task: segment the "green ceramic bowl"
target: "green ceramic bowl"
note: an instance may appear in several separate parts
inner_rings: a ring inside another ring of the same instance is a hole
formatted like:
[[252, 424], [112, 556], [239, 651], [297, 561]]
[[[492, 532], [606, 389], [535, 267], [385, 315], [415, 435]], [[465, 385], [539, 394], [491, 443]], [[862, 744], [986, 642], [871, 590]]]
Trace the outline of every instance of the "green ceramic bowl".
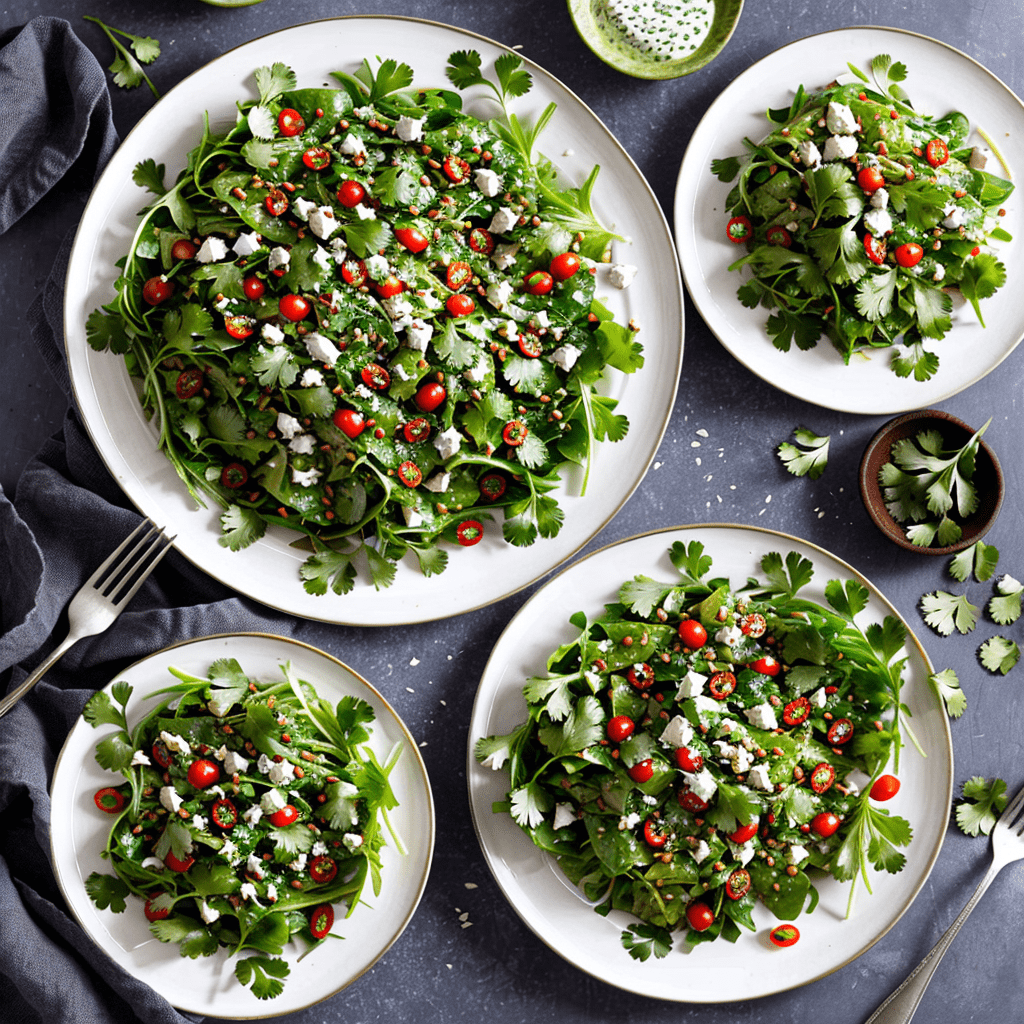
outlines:
[[[568, 0], [569, 11], [578, 32], [586, 44], [602, 61], [628, 75], [649, 79], [669, 79], [689, 74], [702, 68], [718, 54], [731, 37], [743, 7], [743, 0], [639, 0], [629, 4], [614, 0]], [[677, 20], [674, 24], [666, 15], [657, 13], [656, 9], [673, 11]], [[626, 13], [617, 15], [616, 8]]]

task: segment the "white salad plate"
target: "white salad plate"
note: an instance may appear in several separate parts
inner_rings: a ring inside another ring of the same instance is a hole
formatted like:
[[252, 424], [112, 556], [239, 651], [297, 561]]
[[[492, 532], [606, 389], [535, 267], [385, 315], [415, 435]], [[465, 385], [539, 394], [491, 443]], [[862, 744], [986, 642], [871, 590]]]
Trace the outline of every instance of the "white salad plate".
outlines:
[[89, 937], [119, 965], [183, 1011], [231, 1019], [250, 1019], [294, 1012], [332, 996], [362, 976], [397, 941], [416, 909], [425, 888], [433, 852], [435, 823], [429, 779], [415, 740], [394, 710], [373, 686], [336, 658], [299, 641], [267, 634], [239, 633], [200, 638], [158, 651], [126, 668], [111, 683], [124, 680], [135, 688], [127, 707], [132, 727], [153, 705], [144, 698], [178, 681], [168, 671], [172, 667], [203, 677], [219, 658], [235, 658], [248, 676], [264, 680], [282, 679], [281, 666], [289, 661], [297, 676], [313, 685], [320, 696], [335, 704], [344, 696], [357, 696], [371, 705], [376, 715], [369, 742], [382, 764], [396, 744], [401, 744], [401, 755], [389, 778], [399, 805], [389, 812], [389, 821], [406, 849], [400, 852], [384, 829], [387, 844], [382, 850], [382, 885], [379, 897], [368, 891], [350, 918], [340, 909], [331, 933], [341, 938], [326, 942], [299, 959], [307, 947], [299, 941], [285, 947], [284, 957], [291, 968], [282, 993], [272, 1000], [260, 1000], [234, 977], [235, 959], [223, 948], [211, 957], [183, 958], [176, 943], [162, 943], [150, 933], [140, 902], [132, 896], [124, 913], [97, 909], [87, 894], [84, 883], [93, 871], [110, 874], [109, 863], [101, 857], [110, 828], [110, 817], [97, 811], [92, 797], [98, 789], [124, 780], [100, 768], [95, 759], [96, 742], [115, 731], [113, 725], [94, 728], [81, 717], [70, 732], [57, 763], [51, 788], [51, 854], [57, 879], [66, 902]]
[[[65, 297], [67, 356], [76, 402], [91, 438], [111, 474], [137, 508], [177, 535], [176, 549], [211, 576], [263, 604], [297, 616], [353, 625], [386, 625], [437, 620], [493, 603], [532, 583], [571, 556], [608, 523], [640, 483], [656, 451], [671, 414], [681, 367], [684, 336], [682, 286], [671, 230], [653, 192], [623, 147], [578, 97], [539, 66], [523, 60], [534, 81], [530, 93], [513, 101], [514, 112], [529, 124], [553, 101], [558, 108], [536, 147], [556, 162], [567, 182], [582, 184], [594, 165], [601, 165], [592, 204], [599, 219], [630, 241], [613, 245], [612, 260], [640, 268], [628, 289], [613, 288], [600, 270], [597, 294], [623, 324], [636, 319], [646, 365], [631, 377], [610, 368], [601, 390], [619, 399], [618, 411], [629, 417], [630, 431], [622, 442], [599, 444], [585, 496], [580, 496], [581, 474], [568, 470], [556, 495], [566, 515], [560, 534], [521, 549], [501, 540], [501, 514], [472, 552], [452, 547], [448, 569], [440, 576], [424, 577], [412, 555], [403, 560], [392, 587], [376, 591], [363, 573], [350, 594], [315, 596], [305, 593], [298, 570], [308, 553], [289, 547], [297, 534], [276, 528], [241, 553], [222, 547], [218, 507], [198, 508], [157, 445], [159, 431], [146, 419], [120, 355], [90, 349], [83, 329], [89, 313], [114, 299], [115, 263], [130, 247], [138, 212], [153, 198], [131, 180], [133, 167], [147, 157], [165, 165], [171, 182], [200, 138], [205, 110], [215, 130], [234, 124], [237, 101], [256, 94], [253, 71], [279, 61], [296, 70], [300, 87], [333, 86], [335, 69], [355, 73], [364, 59], [393, 58], [413, 67], [417, 85], [451, 88], [443, 70], [451, 53], [474, 48], [483, 56], [483, 72], [493, 78], [493, 61], [510, 50], [485, 38], [441, 24], [400, 17], [351, 16], [299, 25], [250, 41], [218, 57], [173, 88], [141, 119], [109, 162], [86, 207], [72, 250]], [[501, 114], [488, 90], [479, 87], [465, 92], [467, 111], [485, 119]]]
[[815, 575], [799, 596], [824, 604], [824, 586], [829, 579], [856, 579], [870, 589], [870, 602], [857, 621], [862, 626], [898, 613], [875, 587], [852, 567], [820, 548], [786, 534], [749, 527], [717, 525], [677, 527], [645, 534], [602, 548], [554, 576], [524, 604], [499, 638], [482, 675], [470, 722], [467, 764], [468, 789], [474, 824], [486, 861], [511, 906], [542, 941], [576, 967], [600, 980], [640, 995], [683, 1002], [714, 1003], [760, 997], [803, 985], [837, 970], [865, 951], [893, 926], [920, 891], [938, 855], [945, 832], [953, 785], [953, 754], [948, 720], [927, 679], [932, 670], [926, 654], [908, 627], [907, 658], [902, 696], [912, 713], [912, 727], [927, 757], [922, 757], [908, 741], [901, 750], [899, 767], [900, 791], [887, 806], [910, 821], [914, 833], [904, 869], [897, 875], [869, 871], [871, 895], [858, 877], [852, 916], [846, 918], [850, 883], [814, 879], [821, 898], [815, 911], [796, 920], [802, 937], [796, 947], [782, 950], [769, 943], [768, 932], [779, 921], [760, 903], [754, 908], [755, 934], [743, 929], [738, 942], [714, 941], [687, 950], [679, 934], [666, 958], [636, 962], [621, 945], [620, 935], [635, 919], [617, 910], [603, 918], [561, 872], [554, 858], [537, 848], [507, 813], [492, 813], [492, 802], [506, 799], [509, 782], [507, 766], [496, 771], [477, 762], [473, 747], [483, 737], [508, 734], [526, 719], [522, 689], [528, 678], [547, 673], [547, 658], [560, 645], [579, 635], [568, 619], [580, 610], [593, 620], [617, 597], [622, 583], [642, 574], [667, 583], [680, 578], [667, 553], [673, 542], [700, 541], [713, 560], [710, 576], [742, 585], [751, 575], [764, 579], [759, 566], [765, 553], [795, 551], [813, 562]]
[[869, 74], [872, 58], [883, 53], [906, 65], [908, 74], [903, 86], [917, 112], [939, 116], [956, 109], [968, 116], [972, 130], [969, 142], [985, 144], [977, 129], [990, 137], [1009, 168], [1009, 176], [994, 157], [986, 169], [1000, 176], [1015, 178], [1024, 166], [1024, 104], [999, 79], [967, 55], [935, 39], [898, 29], [857, 26], [796, 40], [765, 57], [738, 75], [708, 108], [691, 137], [678, 175], [674, 208], [675, 230], [686, 287], [700, 314], [726, 349], [753, 373], [783, 391], [825, 408], [861, 414], [892, 414], [925, 407], [954, 395], [994, 370], [1024, 338], [1024, 310], [1017, 298], [1024, 289], [1024, 266], [1020, 238], [1024, 224], [1024, 195], [1011, 194], [1001, 224], [1015, 238], [1011, 243], [993, 243], [993, 250], [1008, 271], [1006, 285], [981, 304], [984, 328], [967, 304], [956, 312], [952, 328], [941, 341], [926, 340], [926, 347], [939, 356], [941, 366], [929, 382], [897, 377], [890, 368], [891, 348], [853, 357], [849, 366], [825, 337], [811, 350], [776, 350], [764, 327], [771, 310], [744, 308], [736, 294], [744, 277], [727, 269], [745, 250], [726, 239], [727, 197], [735, 182], [723, 183], [710, 171], [713, 159], [744, 155], [743, 138], [761, 141], [771, 130], [764, 110], [788, 106], [801, 83], [809, 93], [848, 73], [848, 62]]

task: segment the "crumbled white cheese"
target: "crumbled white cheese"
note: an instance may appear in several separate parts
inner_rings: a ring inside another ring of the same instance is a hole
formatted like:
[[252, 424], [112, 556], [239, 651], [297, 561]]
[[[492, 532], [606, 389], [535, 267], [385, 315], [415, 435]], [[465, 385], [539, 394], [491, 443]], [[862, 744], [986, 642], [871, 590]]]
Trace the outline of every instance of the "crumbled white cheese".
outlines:
[[240, 894], [243, 901], [250, 900], [255, 904], [259, 906], [258, 891], [253, 883], [249, 882], [244, 882], [240, 889]]
[[319, 267], [325, 273], [330, 269], [332, 262], [331, 255], [324, 247], [317, 245], [311, 257], [311, 261]]
[[231, 775], [244, 773], [248, 769], [249, 760], [234, 751], [227, 750], [223, 758], [224, 769], [227, 774]]
[[151, 765], [151, 759], [142, 750], [138, 750], [133, 753], [133, 755], [130, 766]]
[[364, 841], [362, 836], [356, 833], [345, 833], [342, 837], [342, 842], [344, 846], [349, 853], [354, 853], [358, 848], [362, 846]]
[[723, 627], [716, 632], [714, 638], [716, 642], [727, 646], [733, 648], [743, 640], [744, 636], [741, 629], [734, 625], [730, 625]]
[[507, 303], [513, 292], [513, 285], [507, 280], [503, 280], [489, 284], [486, 290], [486, 298], [495, 308], [500, 309]]
[[423, 524], [423, 516], [414, 508], [410, 506], [402, 506], [403, 517], [407, 526], [415, 528]]
[[493, 233], [498, 234], [506, 234], [514, 228], [518, 222], [518, 216], [515, 211], [507, 207], [500, 207], [493, 216], [488, 229]]
[[678, 747], [684, 746], [693, 737], [693, 729], [688, 720], [681, 715], [675, 715], [669, 720], [661, 734], [660, 739], [662, 743]]
[[433, 332], [433, 326], [420, 318], [415, 318], [405, 327], [406, 346], [414, 350], [425, 352]]
[[308, 220], [311, 213], [317, 209], [318, 203], [303, 196], [298, 196], [291, 205], [292, 212], [298, 217], [303, 220]]
[[286, 806], [287, 802], [283, 794], [277, 789], [269, 789], [263, 795], [260, 802], [260, 807], [265, 814], [269, 815]]
[[315, 467], [304, 470], [293, 468], [292, 473], [292, 481], [296, 486], [307, 487], [313, 486], [322, 474], [320, 470]]
[[204, 240], [195, 258], [200, 263], [206, 264], [223, 260], [227, 256], [228, 250], [226, 242], [222, 239], [215, 236], [207, 236]]
[[324, 378], [321, 372], [317, 369], [313, 367], [308, 367], [303, 372], [300, 378], [300, 385], [307, 388], [314, 387], [318, 387], [324, 385]]
[[267, 342], [272, 345], [277, 345], [284, 341], [285, 335], [283, 331], [275, 325], [270, 323], [265, 323], [261, 330], [261, 337]]
[[981, 146], [976, 146], [972, 149], [968, 164], [971, 168], [981, 170], [985, 168], [991, 155], [991, 151], [985, 147]]
[[821, 155], [819, 149], [813, 141], [809, 140], [804, 140], [797, 147], [799, 156], [801, 161], [806, 168], [812, 170], [819, 166], [821, 162]]
[[290, 440], [288, 447], [293, 453], [305, 455], [312, 454], [315, 448], [316, 440], [313, 435], [306, 433], [302, 433]]
[[632, 829], [639, 825], [641, 819], [639, 813], [633, 812], [626, 816], [620, 817], [618, 827], [620, 831]]
[[243, 258], [254, 254], [260, 247], [260, 241], [256, 232], [241, 232], [236, 239], [232, 247], [233, 250], [238, 257]]
[[475, 171], [474, 176], [474, 182], [477, 188], [487, 197], [494, 197], [500, 194], [502, 190], [502, 179], [497, 173], [490, 169], [484, 168], [480, 168]]
[[457, 428], [453, 426], [438, 434], [433, 442], [440, 455], [441, 459], [448, 459], [460, 450], [462, 438]]
[[365, 259], [364, 264], [365, 268], [370, 278], [375, 281], [380, 282], [384, 280], [390, 272], [390, 265], [388, 259], [378, 253]]
[[847, 104], [831, 101], [828, 105], [826, 116], [826, 124], [828, 131], [840, 135], [851, 135], [858, 127], [856, 118]]
[[954, 230], [961, 226], [964, 222], [965, 216], [964, 210], [954, 204], [948, 204], [943, 211], [945, 216], [941, 225], [950, 230]]
[[283, 411], [278, 413], [276, 421], [276, 429], [285, 440], [290, 440], [302, 432], [302, 425], [298, 419], [291, 415]]
[[872, 234], [876, 236], [880, 236], [889, 233], [893, 228], [893, 222], [891, 216], [886, 209], [882, 209], [872, 208], [863, 216], [863, 222], [866, 229]]
[[872, 194], [869, 203], [872, 208], [881, 210], [885, 210], [888, 206], [890, 196], [888, 191], [885, 187], [875, 190]]
[[173, 786], [161, 786], [159, 798], [161, 804], [169, 813], [176, 814], [182, 805], [183, 799], [177, 792]]
[[757, 728], [768, 730], [775, 729], [778, 725], [774, 709], [771, 704], [766, 702], [744, 710], [744, 715], [749, 723]]
[[720, 703], [714, 699], [703, 695], [698, 695], [692, 699], [694, 707], [702, 721], [709, 715], [718, 715], [722, 712], [722, 707]]
[[200, 916], [204, 923], [211, 924], [218, 920], [220, 916], [220, 911], [215, 908], [209, 907], [205, 900], [201, 900], [199, 906]]
[[614, 264], [609, 267], [608, 276], [609, 283], [614, 287], [620, 289], [628, 288], [634, 279], [638, 271], [636, 266], [628, 264]]
[[438, 471], [426, 480], [424, 482], [423, 486], [428, 490], [435, 493], [442, 493], [448, 490], [450, 485], [451, 477], [450, 473], [443, 471]]
[[704, 684], [707, 682], [708, 677], [691, 669], [687, 673], [680, 681], [677, 689], [676, 696], [677, 701], [687, 698], [695, 697], [702, 693]]
[[496, 246], [491, 258], [492, 261], [499, 270], [506, 270], [514, 264], [519, 247], [519, 243], [512, 244], [501, 244]]
[[805, 848], [799, 845], [791, 845], [786, 852], [786, 859], [790, 864], [797, 865], [809, 856]]
[[412, 142], [421, 140], [423, 136], [423, 132], [424, 118], [412, 118], [405, 115], [401, 115], [395, 125], [395, 133], [401, 141]]
[[703, 862], [710, 854], [710, 848], [707, 842], [701, 839], [696, 848], [691, 851], [691, 855], [698, 864]]
[[281, 784], [293, 780], [295, 766], [289, 761], [283, 761], [275, 763], [268, 776], [270, 781], [276, 784]]
[[286, 269], [290, 263], [290, 251], [281, 246], [277, 246], [270, 250], [268, 261], [268, 270], [273, 271], [280, 269]]
[[179, 735], [163, 730], [160, 734], [160, 738], [171, 753], [182, 753], [186, 754], [191, 753], [191, 748], [188, 742], [184, 738]]
[[768, 765], [763, 763], [752, 766], [747, 775], [747, 779], [752, 787], [765, 791], [772, 791], [772, 785], [769, 776], [769, 770]]
[[403, 321], [407, 323], [411, 322], [411, 316], [413, 309], [412, 303], [403, 292], [397, 295], [382, 300], [381, 304], [387, 314], [392, 321]]
[[556, 804], [553, 824], [553, 828], [556, 830], [563, 828], [574, 823], [576, 819], [574, 808], [570, 803], [563, 803]]
[[262, 808], [258, 805], [253, 805], [245, 811], [242, 815], [243, 820], [248, 824], [254, 826], [258, 824], [264, 813]]
[[824, 687], [819, 687], [809, 698], [809, 702], [813, 705], [819, 708], [824, 707], [827, 699], [827, 695]]
[[339, 148], [343, 154], [351, 156], [367, 156], [367, 151], [365, 145], [361, 139], [349, 132], [342, 141]]
[[476, 364], [463, 372], [463, 377], [468, 381], [472, 383], [479, 383], [485, 381], [492, 364], [485, 354], [481, 353]]
[[551, 361], [562, 369], [567, 372], [573, 367], [581, 354], [581, 350], [575, 346], [570, 344], [566, 344], [555, 349], [550, 356]]
[[304, 342], [311, 358], [327, 365], [334, 366], [341, 354], [332, 342], [317, 332], [311, 332], [304, 336]]
[[339, 223], [335, 217], [332, 206], [327, 205], [319, 207], [309, 215], [309, 228], [318, 238], [327, 239], [339, 227]]
[[683, 777], [691, 791], [702, 800], [709, 801], [717, 790], [717, 783], [708, 769], [704, 768], [696, 773], [683, 772]]
[[826, 140], [821, 158], [826, 162], [851, 159], [857, 153], [858, 145], [856, 137], [848, 135], [832, 135]]
[[360, 220], [366, 221], [371, 220], [376, 220], [376, 213], [373, 208], [363, 203], [359, 203], [354, 209]]

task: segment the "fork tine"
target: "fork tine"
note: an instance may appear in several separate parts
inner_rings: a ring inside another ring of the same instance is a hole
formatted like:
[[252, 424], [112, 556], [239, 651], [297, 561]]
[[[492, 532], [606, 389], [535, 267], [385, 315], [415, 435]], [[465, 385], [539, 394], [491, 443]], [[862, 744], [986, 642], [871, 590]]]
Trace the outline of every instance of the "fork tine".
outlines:
[[[148, 518], [141, 522], [109, 556], [102, 562], [85, 583], [95, 586], [101, 580], [117, 559], [139, 535], [143, 531], [156, 529], [155, 524]], [[131, 558], [130, 554], [125, 561]]]
[[1016, 794], [1013, 799], [1002, 812], [999, 819], [999, 823], [1010, 829], [1019, 826], [1018, 833], [1024, 828], [1024, 818], [1019, 821], [1013, 821], [1024, 806], [1024, 786]]
[[[115, 606], [119, 608], [130, 600], [172, 547], [174, 536], [169, 537], [164, 534], [164, 530], [160, 529], [157, 535], [139, 560], [118, 584], [119, 593], [109, 595]], [[122, 588], [130, 583], [130, 587], [126, 592]]]
[[132, 575], [138, 566], [143, 564], [150, 550], [159, 539], [163, 531], [147, 520], [148, 529], [135, 542], [118, 564], [105, 573], [102, 579], [92, 585], [105, 597], [112, 598], [113, 592], [124, 584], [125, 580]]

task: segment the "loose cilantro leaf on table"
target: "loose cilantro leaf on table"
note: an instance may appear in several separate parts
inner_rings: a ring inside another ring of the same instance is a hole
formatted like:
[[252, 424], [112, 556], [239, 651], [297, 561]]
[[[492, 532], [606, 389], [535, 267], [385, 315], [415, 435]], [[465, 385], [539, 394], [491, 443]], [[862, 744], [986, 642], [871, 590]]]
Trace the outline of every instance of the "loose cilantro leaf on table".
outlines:
[[812, 479], [817, 479], [824, 471], [828, 462], [830, 435], [819, 436], [809, 429], [801, 427], [794, 430], [793, 435], [796, 445], [785, 441], [777, 447], [778, 456], [790, 473], [797, 476], [808, 476]]
[[955, 595], [941, 590], [922, 596], [921, 605], [926, 623], [943, 636], [950, 636], [955, 629], [962, 634], [967, 634], [975, 628], [981, 610], [970, 602], [966, 595]]
[[1021, 654], [1019, 647], [1016, 642], [1005, 637], [997, 635], [986, 640], [978, 650], [979, 658], [983, 666], [991, 672], [1006, 675], [1019, 661]]
[[929, 676], [929, 681], [943, 702], [949, 716], [953, 718], [960, 718], [967, 706], [966, 696], [963, 691], [956, 673], [951, 669], [944, 669]]
[[992, 575], [998, 562], [999, 554], [998, 549], [979, 540], [974, 544], [955, 555], [950, 562], [949, 569], [950, 575], [961, 582], [966, 582], [972, 573], [979, 582], [986, 582]]
[[1006, 782], [996, 777], [990, 781], [976, 775], [962, 785], [962, 799], [956, 806], [955, 814], [957, 823], [963, 832], [970, 836], [989, 835], [1000, 813], [1007, 804]]
[[[99, 26], [115, 49], [116, 55], [109, 69], [114, 75], [114, 84], [126, 89], [134, 88], [145, 82], [155, 97], [159, 99], [159, 93], [141, 65], [153, 62], [160, 54], [160, 45], [157, 39], [147, 36], [141, 36], [104, 24], [99, 18], [92, 16], [82, 16], [87, 20]], [[121, 40], [127, 40], [127, 46]]]
[[1001, 625], [1008, 625], [1013, 623], [1021, 616], [1022, 608], [1022, 594], [1024, 594], [1024, 585], [1014, 578], [1008, 575], [1003, 575], [995, 585], [996, 593], [990, 600], [988, 604], [988, 612], [993, 621]]

